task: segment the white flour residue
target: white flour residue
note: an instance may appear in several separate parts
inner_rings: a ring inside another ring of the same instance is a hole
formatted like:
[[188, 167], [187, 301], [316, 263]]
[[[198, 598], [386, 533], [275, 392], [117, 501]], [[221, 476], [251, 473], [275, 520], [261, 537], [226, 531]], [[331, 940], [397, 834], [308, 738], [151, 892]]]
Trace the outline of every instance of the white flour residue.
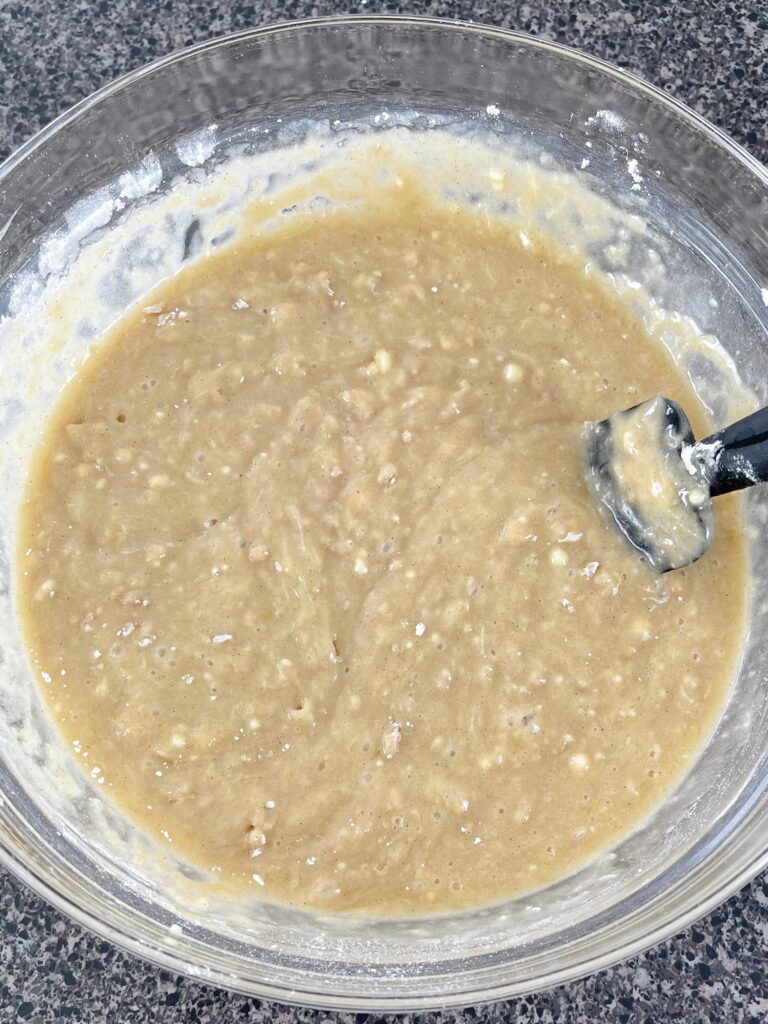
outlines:
[[120, 198], [131, 200], [144, 196], [156, 191], [161, 185], [163, 176], [161, 164], [154, 152], [150, 151], [137, 166], [121, 175], [118, 182]]
[[600, 109], [592, 116], [586, 119], [585, 123], [587, 126], [594, 125], [603, 129], [619, 132], [627, 130], [627, 122], [622, 116], [615, 112], [607, 109]]
[[176, 152], [181, 162], [190, 167], [196, 167], [201, 165], [213, 155], [216, 145], [216, 135], [218, 126], [214, 123], [199, 131], [179, 141], [176, 145]]
[[115, 211], [115, 201], [108, 189], [103, 189], [73, 206], [66, 215], [67, 228], [53, 235], [41, 246], [38, 266], [40, 275], [46, 278], [50, 275], [63, 273], [75, 258], [80, 243], [96, 230], [109, 224]]
[[627, 170], [633, 181], [632, 190], [639, 190], [643, 181], [643, 177], [639, 170], [638, 160], [634, 158], [630, 158], [627, 162]]

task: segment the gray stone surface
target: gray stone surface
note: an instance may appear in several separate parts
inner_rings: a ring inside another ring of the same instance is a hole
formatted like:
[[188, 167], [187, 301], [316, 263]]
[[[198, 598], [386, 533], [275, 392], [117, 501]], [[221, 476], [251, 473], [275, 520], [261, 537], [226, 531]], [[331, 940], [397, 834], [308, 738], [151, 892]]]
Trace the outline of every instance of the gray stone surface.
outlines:
[[[0, 0], [0, 158], [64, 109], [103, 84], [161, 54], [211, 36], [282, 19], [344, 12], [401, 12], [465, 18], [520, 29], [575, 46], [615, 62], [657, 84], [708, 117], [763, 160], [768, 159], [768, 0], [615, 3], [595, 0], [541, 4], [478, 0], [475, 4], [437, 0], [403, 5], [375, 0], [344, 5], [333, 0], [259, 0], [255, 3], [191, 0]], [[116, 1024], [228, 1024], [360, 1022], [378, 1018], [299, 1011], [229, 994], [145, 965], [73, 925], [13, 879], [0, 872], [0, 1023], [26, 1020], [40, 1024], [63, 1020]], [[763, 1024], [768, 1021], [768, 877], [754, 882], [701, 922], [643, 955], [577, 983], [520, 1000], [419, 1017], [420, 1024], [519, 1022], [645, 1024], [677, 1020], [689, 1024]]]

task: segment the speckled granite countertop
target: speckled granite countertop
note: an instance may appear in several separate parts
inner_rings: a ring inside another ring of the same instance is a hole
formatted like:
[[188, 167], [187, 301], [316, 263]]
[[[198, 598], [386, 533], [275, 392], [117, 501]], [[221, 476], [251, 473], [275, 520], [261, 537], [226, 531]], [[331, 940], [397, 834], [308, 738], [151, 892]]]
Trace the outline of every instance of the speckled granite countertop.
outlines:
[[[257, 0], [253, 3], [217, 0], [0, 0], [0, 159], [72, 103], [120, 75], [157, 56], [211, 36], [282, 19], [347, 12], [407, 13], [466, 18], [523, 30], [578, 47], [615, 62], [657, 84], [719, 125], [761, 160], [768, 161], [768, 0], [699, 0], [629, 3], [561, 0], [545, 5], [488, 0], [474, 3], [424, 0], [410, 4], [362, 0], [347, 7], [336, 0]], [[275, 1021], [284, 1024], [373, 1021], [368, 1015], [339, 1015], [291, 1009], [221, 992], [143, 964], [79, 929], [10, 877], [0, 872], [0, 1022], [26, 1021], [42, 1024], [62, 1020], [103, 1024], [227, 1024]], [[758, 879], [701, 922], [645, 954], [577, 983], [525, 999], [419, 1017], [422, 1024], [460, 1024], [465, 1021], [565, 1024], [659, 1024], [670, 1020], [694, 1024], [765, 1024], [768, 1020], [768, 877]]]

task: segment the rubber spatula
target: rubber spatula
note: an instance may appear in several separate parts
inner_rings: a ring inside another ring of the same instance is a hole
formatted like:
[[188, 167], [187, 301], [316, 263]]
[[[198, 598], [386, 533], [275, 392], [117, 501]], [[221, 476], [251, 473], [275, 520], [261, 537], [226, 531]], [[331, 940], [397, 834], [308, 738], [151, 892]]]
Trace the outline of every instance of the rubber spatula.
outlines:
[[687, 416], [679, 404], [661, 395], [600, 421], [586, 424], [585, 436], [589, 483], [598, 501], [608, 512], [625, 538], [661, 573], [689, 565], [704, 554], [712, 541], [714, 530], [713, 497], [768, 481], [768, 408], [763, 408], [697, 443]]

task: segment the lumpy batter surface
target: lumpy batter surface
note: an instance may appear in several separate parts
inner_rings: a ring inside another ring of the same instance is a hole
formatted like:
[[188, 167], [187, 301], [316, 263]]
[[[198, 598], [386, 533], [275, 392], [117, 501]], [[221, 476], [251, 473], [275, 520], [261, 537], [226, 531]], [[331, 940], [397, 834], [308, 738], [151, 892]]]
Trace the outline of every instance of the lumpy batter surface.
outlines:
[[298, 905], [389, 913], [420, 913], [486, 903], [535, 887], [566, 873], [625, 834], [661, 800], [710, 732], [726, 694], [742, 632], [744, 581], [738, 504], [719, 500], [717, 541], [705, 558], [687, 570], [658, 577], [599, 514], [585, 482], [581, 426], [663, 390], [694, 413], [698, 404], [679, 372], [617, 299], [566, 252], [470, 210], [429, 205], [404, 189], [396, 207], [331, 213], [282, 236], [241, 244], [194, 263], [123, 320], [73, 381], [53, 415], [31, 476], [22, 525], [20, 597], [32, 657], [51, 711], [84, 769], [151, 834], [221, 881]]

